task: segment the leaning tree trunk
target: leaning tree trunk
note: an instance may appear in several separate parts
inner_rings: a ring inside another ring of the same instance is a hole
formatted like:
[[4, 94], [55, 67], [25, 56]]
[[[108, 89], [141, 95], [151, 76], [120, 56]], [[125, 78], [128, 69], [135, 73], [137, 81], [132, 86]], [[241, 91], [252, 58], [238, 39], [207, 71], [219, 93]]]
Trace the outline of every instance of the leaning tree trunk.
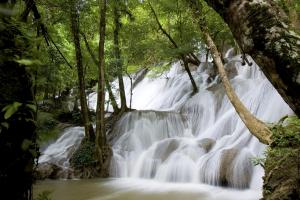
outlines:
[[117, 72], [118, 79], [119, 85], [119, 89], [121, 104], [121, 113], [128, 109], [127, 106], [126, 101], [126, 97], [124, 84], [123, 77], [123, 67], [121, 59], [121, 53], [119, 45], [119, 33], [121, 24], [120, 23], [120, 14], [116, 4], [114, 8], [114, 26], [115, 24], [114, 31], [114, 48], [115, 60]]
[[193, 89], [193, 93], [191, 94], [196, 94], [198, 92], [198, 88], [194, 79], [193, 78], [193, 77], [189, 68], [189, 65], [187, 60], [186, 57], [182, 56], [181, 59], [183, 63], [185, 69], [191, 82]]
[[100, 36], [99, 43], [99, 61], [98, 74], [98, 89], [97, 93], [98, 93], [97, 97], [98, 97], [97, 103], [96, 114], [96, 148], [100, 170], [100, 176], [105, 177], [109, 176], [109, 172], [108, 172], [110, 160], [112, 153], [110, 146], [107, 143], [105, 125], [104, 113], [105, 111], [105, 80], [104, 76], [105, 72], [105, 65], [104, 48], [105, 38], [106, 22], [106, 18], [107, 0], [100, 0], [100, 19], [99, 38]]
[[95, 140], [95, 134], [92, 126], [88, 108], [85, 90], [85, 82], [83, 65], [82, 61], [82, 57], [80, 41], [79, 28], [79, 19], [78, 12], [75, 7], [75, 5], [72, 5], [70, 17], [71, 23], [71, 27], [73, 38], [76, 55], [77, 71], [78, 75], [79, 93], [80, 102], [81, 108], [81, 112], [85, 129], [85, 134], [88, 140], [93, 141]]
[[297, 115], [300, 116], [300, 35], [294, 32], [287, 23], [287, 18], [284, 12], [277, 6], [275, 1], [271, 0], [262, 0], [258, 1], [248, 0], [205, 0], [224, 20], [229, 26], [235, 38], [244, 52], [252, 56], [255, 61], [260, 67], [266, 76], [286, 102]]
[[268, 127], [261, 121], [259, 120], [253, 115], [250, 112], [243, 104], [239, 99], [232, 87], [228, 79], [220, 54], [209, 33], [206, 25], [205, 18], [202, 12], [202, 5], [196, 0], [188, 0], [190, 6], [193, 12], [195, 18], [204, 36], [204, 38], [213, 58], [214, 63], [217, 67], [219, 73], [227, 95], [230, 101], [234, 107], [241, 119], [249, 130], [255, 137], [259, 139], [259, 141], [265, 144], [271, 144], [271, 136], [272, 134]]

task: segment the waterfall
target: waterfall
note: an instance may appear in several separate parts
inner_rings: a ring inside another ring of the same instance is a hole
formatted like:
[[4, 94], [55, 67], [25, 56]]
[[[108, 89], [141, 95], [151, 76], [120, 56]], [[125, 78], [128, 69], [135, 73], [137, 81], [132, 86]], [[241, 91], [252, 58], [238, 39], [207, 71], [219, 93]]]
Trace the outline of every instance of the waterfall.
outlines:
[[[149, 179], [165, 182], [198, 183], [205, 183], [220, 186], [227, 186], [235, 188], [260, 188], [262, 184], [263, 169], [259, 166], [254, 167], [250, 159], [263, 156], [265, 146], [250, 134], [230, 103], [211, 63], [203, 63], [192, 73], [199, 88], [199, 92], [191, 97], [192, 87], [189, 78], [179, 62], [175, 62], [166, 74], [157, 78], [146, 77], [133, 89], [132, 105], [137, 111], [126, 113], [116, 125], [112, 134], [118, 136], [113, 145], [114, 154], [111, 167], [111, 174], [116, 177], [129, 177]], [[249, 56], [252, 66], [242, 65], [240, 55], [227, 59], [226, 69], [232, 85], [239, 98], [252, 113], [260, 119], [269, 123], [277, 121], [286, 114], [292, 114], [291, 110], [282, 99], [255, 63]], [[127, 87], [129, 80], [125, 79]]]
[[[161, 182], [194, 183], [198, 184], [202, 183], [219, 186], [226, 186], [234, 188], [249, 188], [256, 189], [262, 187], [263, 169], [259, 166], [253, 166], [250, 159], [263, 156], [265, 145], [261, 144], [255, 137], [251, 135], [239, 118], [228, 99], [217, 75], [211, 63], [203, 63], [191, 72], [200, 91], [192, 97], [192, 87], [188, 76], [181, 66], [180, 62], [176, 62], [171, 66], [169, 71], [158, 77], [149, 76], [142, 72], [136, 75], [133, 81], [137, 81], [133, 90], [132, 106], [136, 111], [126, 113], [116, 124], [112, 132], [115, 137], [113, 141], [113, 155], [110, 172], [112, 176], [145, 179]], [[293, 113], [266, 78], [252, 59], [248, 57], [252, 65], [242, 65], [240, 55], [232, 57], [227, 58], [226, 69], [232, 85], [239, 98], [254, 115], [265, 122], [276, 122], [285, 115]], [[68, 166], [67, 160], [69, 144], [78, 142], [83, 135], [83, 130], [76, 128], [72, 135], [68, 134], [69, 129], [56, 143], [49, 146], [43, 153], [40, 162], [48, 162], [55, 157], [57, 163]], [[128, 103], [130, 96], [130, 80], [124, 77]], [[91, 94], [89, 101], [90, 108], [96, 108], [96, 94]], [[68, 139], [68, 142], [61, 142]]]
[[73, 128], [69, 128], [65, 129], [61, 136], [53, 143], [51, 144], [44, 150], [39, 158], [39, 164], [43, 164], [48, 163], [53, 164], [62, 168], [62, 169], [66, 169], [70, 167], [69, 159], [74, 152], [79, 146], [84, 136], [84, 128], [82, 127], [71, 127]]

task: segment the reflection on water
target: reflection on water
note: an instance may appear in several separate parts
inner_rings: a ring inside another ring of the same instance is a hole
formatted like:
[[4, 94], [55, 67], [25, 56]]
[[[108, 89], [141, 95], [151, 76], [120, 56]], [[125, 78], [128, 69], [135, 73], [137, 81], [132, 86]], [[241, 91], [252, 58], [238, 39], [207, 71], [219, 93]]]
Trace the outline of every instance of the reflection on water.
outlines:
[[193, 184], [165, 183], [148, 180], [134, 179], [91, 179], [87, 180], [49, 180], [37, 182], [37, 183], [34, 187], [34, 196], [45, 190], [51, 191], [51, 199], [54, 200], [186, 200], [258, 200], [261, 196], [258, 190], [236, 190], [200, 184]]

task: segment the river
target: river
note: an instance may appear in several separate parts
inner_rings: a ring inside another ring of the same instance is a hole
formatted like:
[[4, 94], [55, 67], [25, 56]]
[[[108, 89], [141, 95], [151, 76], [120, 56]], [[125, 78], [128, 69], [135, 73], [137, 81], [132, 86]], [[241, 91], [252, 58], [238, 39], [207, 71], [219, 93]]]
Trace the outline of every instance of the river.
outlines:
[[186, 200], [253, 200], [258, 199], [261, 197], [257, 190], [240, 190], [228, 189], [201, 184], [171, 183], [162, 183], [150, 180], [132, 179], [122, 178], [120, 179], [99, 179], [77, 180], [51, 180], [39, 181], [34, 186], [34, 196], [35, 196], [43, 191], [51, 191], [51, 200]]

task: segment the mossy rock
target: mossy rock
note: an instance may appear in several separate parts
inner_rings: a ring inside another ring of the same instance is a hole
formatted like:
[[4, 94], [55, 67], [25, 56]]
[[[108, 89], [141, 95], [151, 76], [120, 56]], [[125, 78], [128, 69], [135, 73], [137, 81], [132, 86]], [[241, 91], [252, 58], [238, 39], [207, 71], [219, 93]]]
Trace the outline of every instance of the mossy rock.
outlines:
[[90, 178], [98, 176], [97, 163], [98, 163], [96, 155], [96, 151], [95, 144], [85, 139], [86, 140], [83, 140], [79, 148], [75, 151], [70, 160], [71, 167], [74, 169], [74, 176], [80, 178]]
[[290, 117], [282, 120], [277, 125], [272, 128], [273, 136], [273, 141], [269, 148], [267, 152], [267, 156], [265, 164], [265, 174], [264, 179], [263, 192], [264, 200], [300, 200], [300, 176], [299, 172], [300, 160], [300, 120], [295, 117]]

